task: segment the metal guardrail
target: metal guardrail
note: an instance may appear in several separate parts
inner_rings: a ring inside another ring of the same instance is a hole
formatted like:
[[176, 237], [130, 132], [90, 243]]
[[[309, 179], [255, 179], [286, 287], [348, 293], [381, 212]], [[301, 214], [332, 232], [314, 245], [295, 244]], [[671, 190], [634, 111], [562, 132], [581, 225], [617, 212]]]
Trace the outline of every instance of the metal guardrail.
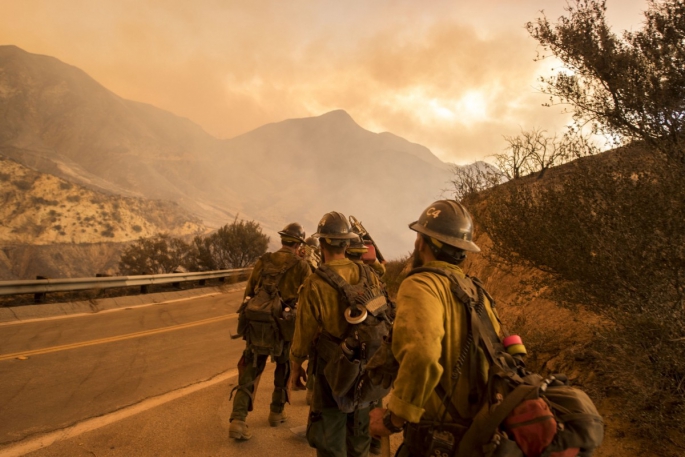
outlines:
[[175, 273], [165, 274], [85, 278], [70, 278], [0, 281], [0, 296], [24, 294], [35, 294], [37, 300], [45, 294], [51, 292], [60, 292], [140, 286], [142, 294], [146, 292], [149, 285], [172, 284], [193, 281], [205, 281], [209, 279], [219, 279], [236, 276], [249, 272], [251, 268], [223, 270], [205, 272]]

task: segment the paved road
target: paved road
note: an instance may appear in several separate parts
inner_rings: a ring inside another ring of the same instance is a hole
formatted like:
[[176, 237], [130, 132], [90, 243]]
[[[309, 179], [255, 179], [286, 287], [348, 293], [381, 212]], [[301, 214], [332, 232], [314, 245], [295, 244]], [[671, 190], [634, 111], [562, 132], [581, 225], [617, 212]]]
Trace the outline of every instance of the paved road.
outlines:
[[0, 324], [0, 457], [27, 455], [36, 457], [99, 456], [258, 456], [282, 455], [315, 456], [304, 440], [291, 432], [289, 428], [305, 425], [308, 411], [303, 392], [294, 392], [287, 410], [290, 418], [286, 426], [271, 428], [267, 422], [274, 368], [268, 364], [257, 396], [256, 407], [248, 419], [255, 438], [247, 442], [236, 442], [227, 438], [231, 405], [228, 394], [236, 382], [236, 363], [244, 347], [242, 340], [232, 340], [228, 332], [236, 327], [236, 311], [242, 296], [242, 288], [207, 297], [55, 319]]

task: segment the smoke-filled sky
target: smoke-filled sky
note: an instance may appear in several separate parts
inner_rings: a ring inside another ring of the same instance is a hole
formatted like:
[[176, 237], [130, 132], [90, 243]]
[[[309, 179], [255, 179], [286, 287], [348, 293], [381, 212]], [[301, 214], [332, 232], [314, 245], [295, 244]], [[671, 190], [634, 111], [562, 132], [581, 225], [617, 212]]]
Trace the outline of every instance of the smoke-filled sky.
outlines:
[[[149, 103], [190, 119], [218, 138], [231, 138], [262, 125], [290, 118], [316, 116], [335, 109], [345, 109], [361, 126], [374, 132], [388, 131], [425, 146], [445, 161], [467, 163], [501, 151], [506, 145], [502, 137], [535, 127], [560, 132], [569, 119], [559, 106], [546, 109], [540, 105], [548, 98], [540, 93], [537, 79], [559, 63], [549, 59], [535, 63], [537, 44], [526, 32], [523, 25], [539, 16], [542, 9], [554, 21], [562, 14], [566, 0], [192, 0], [0, 0], [0, 44], [14, 44], [29, 52], [53, 56], [82, 69], [113, 92], [125, 98]], [[615, 31], [640, 28], [646, 0], [607, 0], [608, 17]]]

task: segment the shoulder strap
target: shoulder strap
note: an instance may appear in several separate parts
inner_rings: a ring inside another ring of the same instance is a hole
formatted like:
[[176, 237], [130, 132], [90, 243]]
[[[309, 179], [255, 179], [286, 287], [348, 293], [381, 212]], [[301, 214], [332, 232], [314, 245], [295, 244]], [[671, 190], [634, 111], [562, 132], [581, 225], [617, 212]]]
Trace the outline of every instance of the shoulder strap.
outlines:
[[482, 291], [488, 299], [492, 308], [496, 308], [496, 303], [494, 299], [485, 288], [482, 281], [478, 278], [474, 276], [471, 276], [467, 275], [468, 278], [472, 280], [473, 283], [477, 286], [479, 290], [483, 290]]
[[[486, 313], [484, 317], [481, 313], [485, 310], [480, 308], [481, 294], [485, 295], [494, 307], [494, 301], [484, 288], [481, 281], [477, 278], [472, 278], [468, 276], [463, 278], [451, 271], [445, 269], [432, 267], [420, 267], [411, 270], [407, 276], [423, 272], [429, 272], [441, 275], [447, 277], [451, 284], [450, 288], [456, 299], [466, 306], [467, 315], [471, 315], [470, 323], [474, 331], [474, 341], [477, 343], [482, 342], [490, 363], [500, 363], [496, 355], [504, 349], [502, 345], [499, 337]], [[485, 334], [486, 338], [480, 338], [481, 333]]]
[[[351, 285], [346, 281], [336, 272], [326, 264], [321, 264], [314, 272], [335, 289], [336, 289], [343, 298], [347, 301], [348, 305], [354, 305], [356, 302], [355, 297], [356, 295]], [[359, 265], [356, 266], [360, 269], [360, 282], [369, 280], [364, 273], [364, 269]]]
[[423, 272], [429, 272], [441, 275], [447, 277], [453, 285], [458, 287], [451, 287], [451, 289], [458, 301], [467, 306], [476, 303], [478, 300], [478, 291], [476, 286], [470, 278], [462, 278], [450, 271], [444, 269], [432, 267], [420, 267], [411, 270], [407, 276]]
[[296, 256], [279, 269], [276, 268], [271, 258], [271, 253], [267, 253], [261, 258], [264, 265], [261, 273], [260, 286], [264, 284], [264, 277], [269, 275], [270, 279], [269, 283], [277, 287], [283, 275], [301, 260]]
[[452, 395], [448, 395], [448, 394], [444, 387], [438, 382], [435, 388], [435, 391], [442, 400], [443, 404], [453, 421], [467, 428], [471, 425], [471, 421], [463, 418], [458, 411], [455, 405], [451, 401]]

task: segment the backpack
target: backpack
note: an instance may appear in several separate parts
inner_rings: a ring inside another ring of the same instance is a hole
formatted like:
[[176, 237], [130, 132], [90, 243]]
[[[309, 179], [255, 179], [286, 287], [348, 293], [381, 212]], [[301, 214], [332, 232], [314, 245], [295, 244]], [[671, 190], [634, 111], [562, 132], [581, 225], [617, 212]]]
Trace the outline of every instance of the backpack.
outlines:
[[295, 317], [294, 304], [288, 305], [283, 300], [278, 289], [278, 285], [283, 275], [298, 263], [299, 259], [295, 258], [280, 268], [275, 267], [269, 255], [262, 256], [263, 267], [255, 295], [246, 299], [238, 311], [239, 317], [238, 332], [247, 342], [248, 349], [252, 351], [257, 355], [268, 355], [274, 358], [283, 355], [284, 342], [292, 340], [295, 326]]
[[325, 362], [323, 372], [340, 411], [347, 413], [366, 407], [387, 395], [391, 388], [374, 385], [370, 380], [366, 371], [366, 365], [368, 361], [382, 345], [384, 338], [388, 337], [392, 324], [394, 305], [388, 298], [384, 287], [379, 283], [374, 283], [372, 278], [375, 274], [368, 266], [356, 264], [360, 271], [360, 281], [354, 285], [349, 284], [325, 263], [314, 272], [339, 292], [340, 299], [348, 305], [345, 314], [348, 325], [342, 338], [337, 338], [325, 331], [321, 333], [316, 344], [316, 351]]
[[475, 348], [480, 347], [490, 365], [487, 384], [476, 388], [472, 382], [469, 400], [482, 406], [471, 422], [462, 418], [451, 400], [454, 390], [448, 394], [439, 383], [435, 391], [442, 399], [447, 412], [461, 427], [456, 435], [446, 436], [442, 429], [444, 420], [431, 433], [439, 438], [435, 444], [424, 441], [421, 455], [436, 455], [434, 451], [440, 449], [441, 455], [461, 457], [590, 457], [603, 440], [604, 428], [602, 419], [595, 406], [586, 393], [569, 385], [565, 376], [557, 375], [544, 379], [540, 375], [527, 370], [520, 355], [513, 356], [507, 352], [485, 310], [485, 297], [487, 296], [494, 310], [494, 302], [477, 278], [462, 278], [452, 272], [437, 268], [422, 267], [412, 270], [409, 275], [421, 272], [430, 272], [445, 276], [450, 280], [450, 288], [457, 301], [465, 306], [468, 332], [466, 342], [451, 375], [455, 387], [465, 361], [475, 358]]

